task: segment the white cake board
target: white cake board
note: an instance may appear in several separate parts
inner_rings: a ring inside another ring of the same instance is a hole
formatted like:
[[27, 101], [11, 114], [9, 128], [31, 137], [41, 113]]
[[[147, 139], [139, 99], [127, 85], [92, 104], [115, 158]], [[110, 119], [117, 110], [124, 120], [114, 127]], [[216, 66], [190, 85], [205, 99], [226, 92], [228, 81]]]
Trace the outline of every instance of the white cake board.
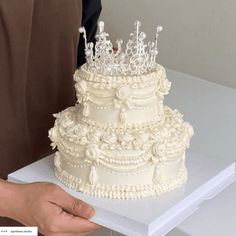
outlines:
[[197, 210], [200, 204], [204, 201], [212, 198], [235, 180], [235, 162], [231, 162], [222, 160], [213, 160], [204, 156], [195, 154], [187, 153], [186, 164], [188, 171], [188, 180], [186, 184], [180, 188], [164, 194], [158, 197], [151, 197], [139, 200], [115, 200], [91, 197], [80, 192], [76, 192], [66, 187], [55, 178], [53, 171], [53, 155], [49, 156], [17, 171], [8, 175], [8, 180], [14, 182], [26, 183], [38, 181], [46, 181], [56, 183], [69, 193], [89, 203], [94, 206], [96, 213], [91, 220], [108, 228], [123, 234], [130, 236], [159, 236], [164, 235], [175, 227]]

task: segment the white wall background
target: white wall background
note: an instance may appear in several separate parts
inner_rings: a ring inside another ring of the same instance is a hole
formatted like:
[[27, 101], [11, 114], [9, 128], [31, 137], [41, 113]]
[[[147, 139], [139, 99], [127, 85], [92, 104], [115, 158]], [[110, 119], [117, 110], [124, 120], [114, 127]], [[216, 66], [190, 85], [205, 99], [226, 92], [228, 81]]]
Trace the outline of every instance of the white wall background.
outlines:
[[133, 29], [133, 22], [138, 19], [142, 22], [142, 30], [146, 32], [149, 40], [154, 38], [157, 25], [162, 25], [164, 29], [159, 38], [159, 51], [158, 62], [166, 67], [203, 78], [207, 80], [219, 83], [236, 88], [236, 0], [146, 0], [102, 0], [103, 8], [101, 19], [105, 21], [106, 30], [110, 33], [113, 42], [118, 38], [128, 39], [130, 33]]

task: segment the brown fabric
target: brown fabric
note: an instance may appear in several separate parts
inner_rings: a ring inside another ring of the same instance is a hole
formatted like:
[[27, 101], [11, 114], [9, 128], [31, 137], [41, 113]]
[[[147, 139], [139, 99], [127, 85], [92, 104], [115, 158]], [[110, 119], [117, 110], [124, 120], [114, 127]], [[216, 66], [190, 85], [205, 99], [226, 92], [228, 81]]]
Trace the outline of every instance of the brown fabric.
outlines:
[[76, 61], [78, 41], [79, 36], [78, 31], [78, 27], [80, 26], [82, 6], [81, 0], [0, 0], [0, 115], [0, 178], [7, 178], [8, 174], [20, 168], [45, 156], [51, 152], [50, 143], [48, 137], [48, 129], [53, 126], [54, 119], [51, 114], [58, 112], [75, 103], [75, 99], [74, 84], [72, 76], [76, 66]]

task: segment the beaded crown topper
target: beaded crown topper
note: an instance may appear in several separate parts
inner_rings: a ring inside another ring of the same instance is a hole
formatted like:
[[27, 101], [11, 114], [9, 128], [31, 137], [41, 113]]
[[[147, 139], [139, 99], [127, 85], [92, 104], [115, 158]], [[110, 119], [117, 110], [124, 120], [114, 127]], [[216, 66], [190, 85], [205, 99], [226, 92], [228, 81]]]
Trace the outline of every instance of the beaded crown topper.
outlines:
[[123, 52], [122, 48], [123, 40], [121, 39], [116, 40], [117, 46], [117, 50], [115, 51], [113, 50], [113, 46], [111, 42], [108, 38], [109, 34], [104, 31], [104, 22], [100, 21], [98, 24], [98, 32], [96, 36], [96, 42], [95, 46], [92, 42], [87, 42], [86, 31], [84, 27], [79, 28], [79, 32], [82, 33], [85, 41], [85, 52], [87, 64], [87, 69], [92, 72], [104, 75], [116, 76], [123, 75], [141, 75], [150, 72], [155, 71], [157, 65], [156, 58], [158, 53], [157, 44], [158, 36], [160, 31], [162, 31], [162, 26], [157, 26], [155, 40], [146, 44], [144, 41], [146, 37], [145, 33], [140, 31], [141, 24], [140, 20], [135, 22], [135, 28], [134, 32], [130, 34], [131, 38], [127, 43]]

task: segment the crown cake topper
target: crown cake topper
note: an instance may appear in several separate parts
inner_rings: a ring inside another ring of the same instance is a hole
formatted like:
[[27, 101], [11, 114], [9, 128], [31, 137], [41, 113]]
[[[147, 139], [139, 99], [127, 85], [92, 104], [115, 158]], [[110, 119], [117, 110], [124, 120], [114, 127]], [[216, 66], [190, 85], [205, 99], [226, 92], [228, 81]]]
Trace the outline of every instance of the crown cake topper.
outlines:
[[100, 21], [98, 24], [98, 33], [96, 36], [96, 42], [95, 46], [92, 42], [87, 42], [86, 31], [84, 27], [79, 28], [79, 32], [82, 33], [85, 41], [85, 52], [87, 64], [87, 69], [92, 72], [100, 74], [113, 76], [126, 75], [141, 75], [150, 72], [155, 71], [157, 66], [156, 58], [158, 53], [157, 43], [159, 32], [162, 31], [162, 26], [157, 26], [155, 40], [154, 42], [148, 42], [146, 45], [144, 41], [146, 37], [145, 33], [140, 31], [141, 24], [140, 20], [135, 22], [135, 28], [134, 32], [130, 34], [131, 38], [128, 40], [124, 53], [122, 50], [123, 39], [116, 39], [117, 46], [117, 50], [113, 50], [113, 46], [110, 40], [106, 38], [110, 35], [104, 31], [104, 22]]

